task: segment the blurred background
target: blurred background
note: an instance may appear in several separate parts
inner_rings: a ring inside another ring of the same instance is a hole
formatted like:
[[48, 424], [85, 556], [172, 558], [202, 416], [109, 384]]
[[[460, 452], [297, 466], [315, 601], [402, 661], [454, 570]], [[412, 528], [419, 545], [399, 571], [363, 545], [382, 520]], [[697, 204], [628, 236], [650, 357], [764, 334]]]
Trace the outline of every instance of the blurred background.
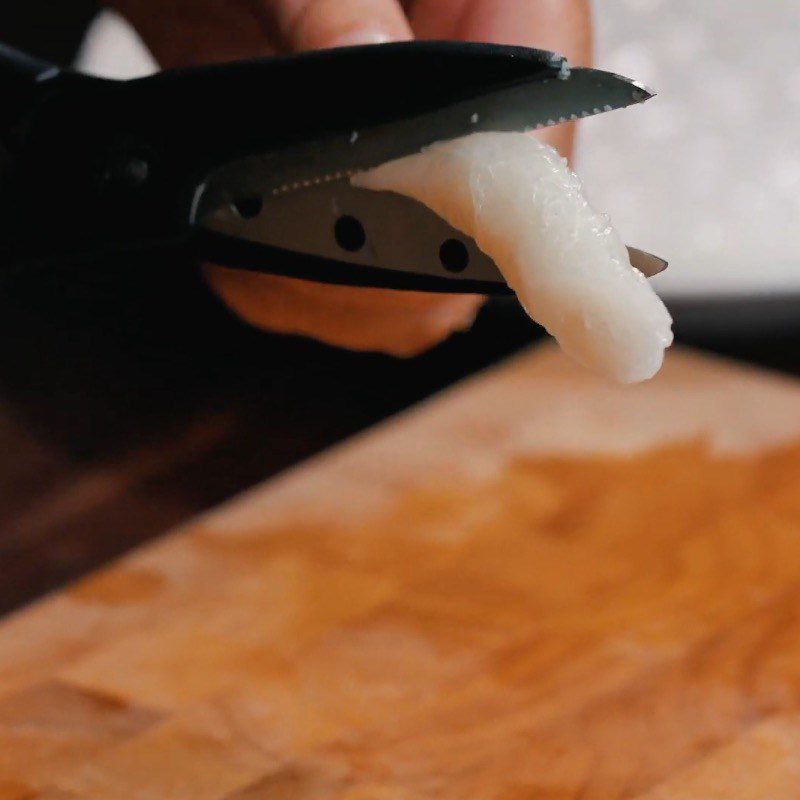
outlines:
[[[718, 0], [604, 0], [595, 13], [598, 66], [643, 80], [660, 94], [650, 103], [627, 114], [603, 116], [584, 125], [579, 170], [599, 208], [607, 209], [625, 237], [669, 258], [672, 267], [654, 283], [665, 298], [670, 300], [684, 330], [690, 326], [697, 332], [758, 333], [797, 325], [800, 276], [800, 67], [796, 47], [800, 30], [800, 16], [793, 0], [730, 3]], [[738, 313], [728, 313], [726, 302], [736, 306]]]
[[[530, 343], [541, 335], [512, 301], [492, 301], [472, 328], [413, 361], [342, 352], [312, 342], [256, 332], [237, 320], [208, 292], [192, 264], [116, 262], [89, 274], [5, 278], [0, 298], [0, 558], [7, 579], [0, 589], [0, 612], [15, 607], [316, 452]], [[578, 169], [596, 206], [608, 210], [626, 241], [669, 258], [672, 267], [656, 284], [675, 315], [678, 341], [800, 375], [800, 120], [800, 20], [794, 0], [771, 0], [735, 6], [720, 0], [605, 0], [596, 6], [597, 65], [643, 80], [660, 94], [643, 108], [588, 120], [581, 129]], [[89, 1], [5, 0], [0, 11], [0, 39], [39, 55], [98, 74], [125, 77], [151, 72], [157, 66], [125, 22]]]

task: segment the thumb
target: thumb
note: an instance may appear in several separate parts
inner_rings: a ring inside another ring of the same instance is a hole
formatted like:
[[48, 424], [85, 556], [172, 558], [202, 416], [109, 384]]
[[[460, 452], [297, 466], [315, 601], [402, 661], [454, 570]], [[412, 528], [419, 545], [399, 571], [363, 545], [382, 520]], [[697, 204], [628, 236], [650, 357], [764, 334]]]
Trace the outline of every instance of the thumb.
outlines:
[[398, 0], [276, 0], [272, 0], [277, 25], [287, 49], [296, 51], [362, 44], [371, 44], [412, 38], [411, 28]]

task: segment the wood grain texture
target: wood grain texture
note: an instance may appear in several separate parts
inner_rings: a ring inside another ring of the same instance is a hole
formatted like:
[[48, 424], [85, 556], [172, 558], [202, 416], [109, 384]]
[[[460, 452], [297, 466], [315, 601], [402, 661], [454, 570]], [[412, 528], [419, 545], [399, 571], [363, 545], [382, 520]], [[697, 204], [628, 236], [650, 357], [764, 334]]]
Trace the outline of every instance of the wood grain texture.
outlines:
[[673, 353], [661, 377], [643, 387], [615, 388], [594, 380], [545, 347], [506, 364], [283, 476], [57, 595], [7, 619], [0, 628], [0, 798], [266, 800], [490, 800], [800, 798], [800, 388], [792, 382], [684, 353]]
[[[338, 350], [298, 338], [269, 335], [246, 326], [226, 311], [202, 282], [195, 264], [177, 265], [172, 258], [122, 261], [116, 257], [92, 270], [0, 272], [0, 560], [5, 578], [0, 584], [0, 615], [86, 574], [203, 511], [412, 404], [530, 342], [535, 330], [510, 298], [489, 303], [470, 332], [458, 336], [420, 358], [403, 360]], [[800, 348], [786, 343], [792, 355]]]

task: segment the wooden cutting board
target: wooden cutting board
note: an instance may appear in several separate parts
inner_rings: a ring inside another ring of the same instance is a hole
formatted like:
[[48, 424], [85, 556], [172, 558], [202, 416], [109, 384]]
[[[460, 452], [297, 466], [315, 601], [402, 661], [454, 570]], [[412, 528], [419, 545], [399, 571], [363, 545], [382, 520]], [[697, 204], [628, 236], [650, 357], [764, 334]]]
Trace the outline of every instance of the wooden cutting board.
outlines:
[[207, 800], [533, 800], [644, 798], [648, 800], [781, 800], [800, 797], [800, 388], [793, 382], [686, 353], [673, 353], [660, 377], [643, 387], [614, 387], [595, 380], [548, 348], [524, 354], [209, 514], [102, 572], [6, 620], [0, 627], [0, 799]]

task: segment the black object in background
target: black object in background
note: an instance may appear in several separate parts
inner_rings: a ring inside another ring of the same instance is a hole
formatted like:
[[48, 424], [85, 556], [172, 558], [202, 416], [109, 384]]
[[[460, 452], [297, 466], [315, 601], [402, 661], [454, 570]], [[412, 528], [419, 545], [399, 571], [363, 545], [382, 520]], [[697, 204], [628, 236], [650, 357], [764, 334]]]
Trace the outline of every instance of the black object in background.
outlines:
[[87, 26], [100, 7], [100, 3], [93, 0], [1, 0], [0, 5], [0, 40], [39, 57], [60, 64], [71, 63], [76, 54]]

